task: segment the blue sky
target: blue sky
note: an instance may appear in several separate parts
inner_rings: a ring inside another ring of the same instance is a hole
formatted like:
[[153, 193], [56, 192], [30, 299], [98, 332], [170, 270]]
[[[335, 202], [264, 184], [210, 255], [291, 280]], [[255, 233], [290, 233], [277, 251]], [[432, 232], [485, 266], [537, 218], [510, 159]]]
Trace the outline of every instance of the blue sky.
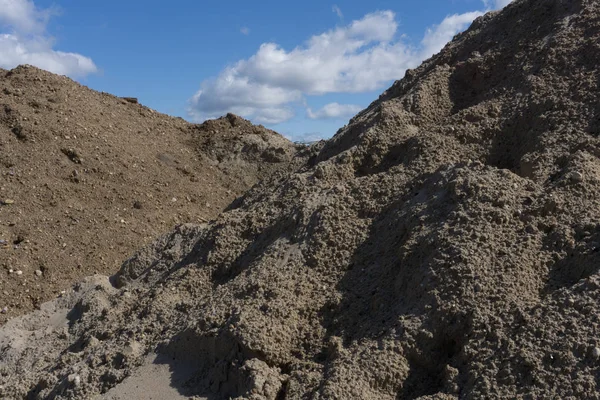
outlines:
[[350, 0], [287, 2], [269, 0], [256, 2], [234, 0], [224, 1], [127, 1], [105, 0], [101, 2], [74, 0], [0, 0], [0, 67], [7, 69], [26, 63], [69, 76], [94, 89], [122, 96], [138, 97], [142, 103], [159, 111], [197, 122], [232, 112], [269, 127], [295, 140], [329, 137], [353, 115], [372, 101], [396, 79], [402, 78], [406, 69], [415, 67], [424, 59], [439, 51], [454, 34], [467, 28], [472, 20], [486, 11], [504, 7], [511, 0], [422, 0], [418, 2], [378, 0], [366, 1]]

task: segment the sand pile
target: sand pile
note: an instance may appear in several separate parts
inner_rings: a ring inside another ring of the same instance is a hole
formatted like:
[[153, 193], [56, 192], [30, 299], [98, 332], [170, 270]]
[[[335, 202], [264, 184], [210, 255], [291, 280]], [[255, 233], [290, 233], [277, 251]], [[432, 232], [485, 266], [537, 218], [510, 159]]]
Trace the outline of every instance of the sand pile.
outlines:
[[[199, 222], [211, 220], [230, 202], [260, 179], [272, 175], [278, 169], [287, 169], [296, 147], [276, 133], [232, 115], [201, 125], [192, 125], [179, 118], [165, 116], [135, 102], [90, 90], [68, 79], [31, 67], [19, 67], [11, 71], [0, 70], [0, 275], [0, 322], [11, 316], [29, 311], [85, 276], [96, 273], [111, 274], [136, 250], [182, 222]], [[215, 145], [229, 152], [229, 159], [220, 159], [203, 145], [208, 134]]]
[[399, 81], [322, 147], [311, 148], [316, 153], [299, 172], [252, 189], [211, 223], [180, 226], [125, 262], [115, 277], [90, 277], [63, 297], [31, 315], [9, 321], [0, 334], [2, 364], [0, 381], [4, 398], [118, 398], [385, 399], [532, 398], [599, 398], [600, 354], [599, 323], [600, 305], [600, 96], [600, 3], [590, 0], [518, 0], [501, 12], [483, 16], [437, 55]]

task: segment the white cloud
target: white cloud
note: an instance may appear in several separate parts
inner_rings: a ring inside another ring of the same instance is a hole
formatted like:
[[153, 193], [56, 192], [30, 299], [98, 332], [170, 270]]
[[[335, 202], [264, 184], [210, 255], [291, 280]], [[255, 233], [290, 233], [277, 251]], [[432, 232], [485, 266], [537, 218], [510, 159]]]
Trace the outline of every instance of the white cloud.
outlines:
[[240, 31], [243, 35], [247, 35], [246, 36], [250, 34], [250, 29], [247, 27], [242, 27], [240, 30]]
[[[358, 93], [378, 90], [404, 75], [406, 69], [415, 67], [425, 58], [437, 51], [459, 31], [467, 27], [470, 22], [483, 13], [477, 12], [449, 16], [438, 25], [428, 30], [419, 46], [413, 47], [405, 43], [402, 36], [397, 33], [398, 27], [393, 11], [379, 11], [367, 15], [346, 25], [312, 37], [304, 44], [288, 51], [275, 43], [264, 43], [253, 56], [226, 68], [214, 79], [203, 81], [199, 90], [190, 101], [189, 113], [194, 120], [201, 121], [207, 118], [213, 118], [232, 112], [256, 121], [273, 121], [282, 122], [293, 117], [292, 105], [301, 105], [307, 96], [335, 93]], [[319, 110], [311, 114], [327, 116], [326, 111]]]
[[97, 68], [91, 59], [79, 54], [54, 50], [54, 41], [46, 32], [46, 26], [50, 17], [57, 12], [53, 9], [38, 9], [32, 1], [26, 0], [0, 0], [0, 27], [5, 33], [0, 32], [0, 67], [7, 69], [13, 68], [20, 64], [30, 64], [55, 73], [77, 77], [97, 72]]
[[455, 14], [447, 17], [438, 25], [428, 29], [427, 30], [423, 39], [421, 42], [422, 49], [421, 54], [423, 60], [438, 52], [453, 38], [453, 36], [467, 28], [475, 18], [483, 15], [483, 12], [477, 11], [460, 14]]
[[343, 14], [341, 10], [338, 5], [333, 5], [332, 7], [332, 11], [339, 17], [337, 18], [343, 19]]
[[290, 103], [301, 100], [301, 92], [254, 82], [248, 76], [240, 76], [233, 66], [224, 70], [217, 79], [203, 82], [200, 89], [191, 100], [192, 107], [190, 113], [194, 120], [201, 121], [207, 118], [218, 117], [230, 112], [252, 119], [259, 123], [268, 123], [273, 124], [285, 121], [294, 116], [289, 107]]
[[53, 13], [53, 9], [43, 10], [37, 9], [32, 1], [26, 0], [0, 0], [0, 24], [11, 28], [16, 31], [24, 33], [40, 33], [44, 31], [47, 21]]
[[308, 144], [324, 139], [324, 135], [320, 133], [316, 132], [306, 132], [308, 133], [294, 134], [290, 134], [282, 133], [282, 135], [289, 140], [298, 143], [303, 143]]
[[284, 107], [276, 107], [272, 108], [266, 108], [261, 110], [260, 114], [253, 120], [257, 123], [262, 124], [276, 124], [287, 121], [293, 117], [294, 113], [292, 109]]
[[509, 4], [514, 0], [483, 0], [484, 6], [485, 4], [486, 9], [495, 9], [493, 10], [501, 9]]
[[320, 109], [314, 111], [310, 108], [307, 108], [307, 114], [310, 119], [324, 119], [335, 118], [348, 117], [353, 115], [361, 111], [363, 107], [357, 105], [347, 104], [340, 104], [336, 102], [327, 104]]
[[52, 50], [51, 42], [44, 40], [24, 40], [15, 35], [9, 34], [0, 34], [0, 67], [10, 69], [20, 64], [29, 64], [62, 75], [68, 75], [74, 77], [84, 76], [91, 73], [97, 72], [97, 68], [90, 58], [74, 53], [70, 53]]

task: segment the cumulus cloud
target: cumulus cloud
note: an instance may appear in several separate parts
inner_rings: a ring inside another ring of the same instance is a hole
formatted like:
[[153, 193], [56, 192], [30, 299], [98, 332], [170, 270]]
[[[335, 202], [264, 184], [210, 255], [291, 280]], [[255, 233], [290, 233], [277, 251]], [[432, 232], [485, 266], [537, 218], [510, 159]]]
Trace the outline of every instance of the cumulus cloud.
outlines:
[[23, 33], [39, 33], [43, 32], [48, 20], [55, 11], [54, 9], [41, 10], [37, 9], [32, 1], [22, 0], [0, 0], [0, 24]]
[[501, 9], [509, 4], [514, 0], [483, 0], [483, 2], [485, 6], [488, 10], [491, 9], [498, 10], [496, 9]]
[[62, 75], [68, 75], [74, 77], [84, 76], [88, 74], [96, 72], [97, 68], [91, 59], [76, 53], [71, 53], [52, 50], [52, 41], [36, 39], [24, 40], [18, 36], [10, 34], [0, 34], [0, 66], [6, 69], [10, 69], [20, 64], [29, 64]]
[[[306, 96], [321, 95], [329, 93], [357, 93], [379, 90], [394, 80], [402, 77], [406, 69], [415, 67], [425, 58], [437, 51], [459, 31], [467, 27], [472, 20], [482, 13], [476, 12], [449, 16], [438, 25], [428, 29], [421, 43], [417, 47], [406, 44], [403, 36], [398, 34], [398, 25], [395, 14], [390, 11], [380, 11], [368, 14], [360, 19], [308, 39], [303, 45], [287, 50], [275, 43], [264, 43], [253, 56], [225, 68], [216, 78], [202, 82], [199, 90], [190, 101], [189, 113], [194, 120], [200, 121], [233, 112], [256, 121], [282, 122], [293, 117], [293, 105], [302, 105]], [[337, 107], [339, 112], [349, 110], [338, 105], [328, 110], [311, 111], [312, 115], [325, 116]]]
[[330, 103], [315, 111], [314, 112], [311, 108], [307, 108], [307, 114], [310, 119], [325, 119], [347, 117], [351, 116], [361, 111], [363, 107], [357, 105], [347, 104], [341, 104], [334, 102], [335, 103]]
[[307, 132], [305, 133], [296, 134], [290, 135], [291, 134], [282, 133], [282, 135], [289, 140], [294, 142], [299, 143], [309, 144], [324, 139], [323, 134], [318, 132]]
[[[201, 90], [197, 92], [191, 100], [192, 105], [200, 112], [208, 117], [218, 117], [230, 112], [249, 118], [252, 117], [256, 122], [273, 124], [282, 122], [291, 118], [294, 114], [289, 107], [290, 103], [301, 100], [302, 96], [301, 92], [280, 87], [261, 84], [253, 81], [247, 76], [240, 76], [234, 66], [224, 70], [217, 79], [202, 82]], [[192, 115], [197, 111], [191, 110]]]
[[13, 68], [20, 64], [30, 64], [55, 73], [77, 77], [97, 72], [97, 67], [91, 59], [79, 54], [54, 50], [54, 41], [46, 32], [46, 28], [49, 18], [57, 13], [55, 9], [38, 9], [33, 2], [28, 0], [0, 0], [0, 29], [4, 30], [4, 34], [0, 32], [0, 67], [7, 69]]
[[483, 15], [483, 12], [477, 11], [460, 14], [455, 14], [447, 17], [438, 25], [431, 28], [428, 28], [422, 41], [421, 42], [422, 47], [421, 54], [423, 60], [438, 52], [451, 40], [453, 36], [467, 28], [475, 18]]
[[341, 10], [338, 5], [333, 5], [332, 7], [332, 11], [339, 17], [337, 18], [343, 19], [343, 14]]

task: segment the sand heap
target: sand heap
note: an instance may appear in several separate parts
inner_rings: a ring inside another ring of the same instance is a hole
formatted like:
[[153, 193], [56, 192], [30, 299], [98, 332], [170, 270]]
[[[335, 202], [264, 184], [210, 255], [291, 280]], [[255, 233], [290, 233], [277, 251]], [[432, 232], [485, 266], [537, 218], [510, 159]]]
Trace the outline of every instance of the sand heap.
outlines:
[[592, 0], [517, 0], [503, 11], [482, 17], [437, 55], [399, 81], [325, 144], [303, 169], [272, 184], [255, 187], [210, 224], [182, 225], [129, 259], [111, 280], [98, 276], [86, 280], [62, 298], [30, 316], [10, 321], [1, 332], [3, 397], [10, 398], [147, 398], [171, 391], [171, 398], [333, 399], [599, 398], [600, 354], [600, 138], [600, 3]]
[[[177, 223], [207, 221], [217, 216], [227, 204], [259, 180], [287, 167], [295, 151], [294, 145], [276, 133], [232, 115], [201, 125], [192, 125], [179, 118], [164, 116], [133, 101], [90, 90], [66, 78], [31, 67], [18, 67], [11, 71], [0, 70], [0, 286], [0, 310], [6, 307], [4, 314], [0, 314], [0, 322], [13, 315], [29, 311], [85, 276], [96, 273], [113, 274], [125, 258], [160, 234], [170, 231]], [[229, 158], [219, 159], [202, 145], [207, 138], [228, 152]]]

